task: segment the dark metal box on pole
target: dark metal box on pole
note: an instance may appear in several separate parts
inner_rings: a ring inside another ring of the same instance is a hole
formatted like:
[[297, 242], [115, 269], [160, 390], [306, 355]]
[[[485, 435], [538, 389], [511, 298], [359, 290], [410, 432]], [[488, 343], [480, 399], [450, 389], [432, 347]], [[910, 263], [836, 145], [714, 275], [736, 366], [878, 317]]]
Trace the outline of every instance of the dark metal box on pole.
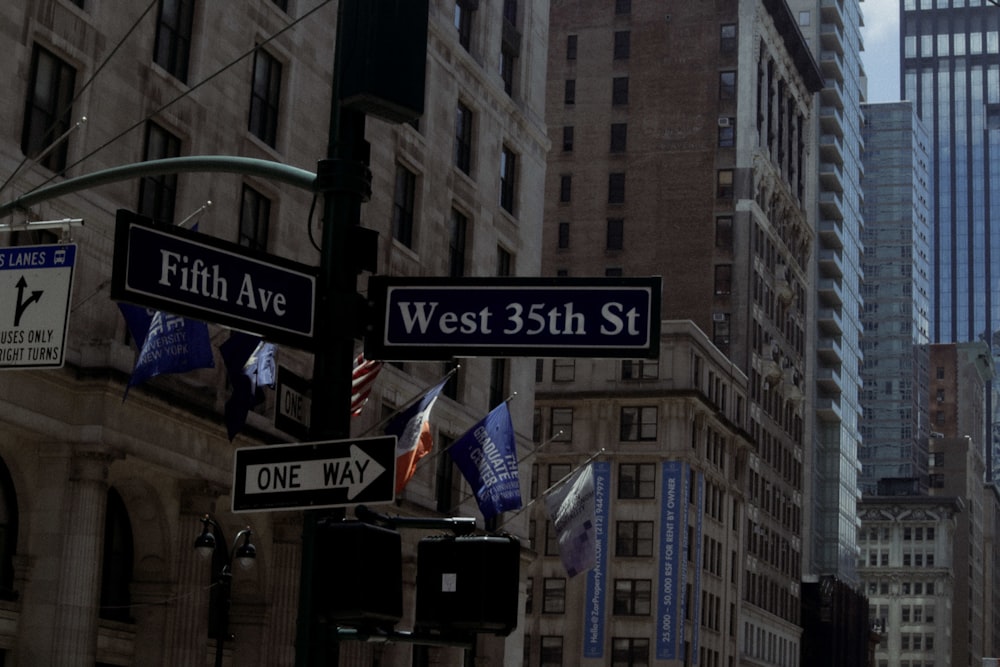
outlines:
[[423, 538], [419, 543], [416, 585], [416, 627], [425, 630], [451, 631], [508, 635], [516, 628], [518, 613], [520, 543], [514, 536], [481, 535], [462, 536], [435, 536]]

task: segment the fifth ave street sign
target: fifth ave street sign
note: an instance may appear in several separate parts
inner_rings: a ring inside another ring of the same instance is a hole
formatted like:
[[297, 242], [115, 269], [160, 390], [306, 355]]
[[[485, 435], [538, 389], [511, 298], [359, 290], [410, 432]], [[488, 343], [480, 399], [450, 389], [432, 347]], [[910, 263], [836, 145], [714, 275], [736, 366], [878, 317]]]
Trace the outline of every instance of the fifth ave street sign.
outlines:
[[111, 298], [137, 304], [257, 333], [272, 341], [310, 349], [314, 344], [316, 278], [314, 269], [285, 259], [251, 251], [243, 246], [180, 228], [151, 226], [121, 212], [116, 225], [114, 262], [112, 274]]
[[308, 509], [393, 502], [395, 487], [396, 436], [383, 436], [373, 438], [240, 448], [235, 452], [232, 512]]
[[374, 276], [368, 282], [369, 299], [375, 306], [375, 330], [365, 337], [365, 353], [367, 358], [384, 360], [443, 359], [466, 356], [609, 357], [658, 357], [660, 324], [661, 278], [401, 278]]

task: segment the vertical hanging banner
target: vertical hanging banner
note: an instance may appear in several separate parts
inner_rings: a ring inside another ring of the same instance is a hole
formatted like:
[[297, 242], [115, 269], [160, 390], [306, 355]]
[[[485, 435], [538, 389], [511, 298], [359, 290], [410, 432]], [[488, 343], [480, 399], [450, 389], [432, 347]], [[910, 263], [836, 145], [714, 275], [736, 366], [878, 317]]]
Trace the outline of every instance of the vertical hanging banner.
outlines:
[[595, 566], [587, 572], [584, 614], [584, 642], [583, 653], [585, 658], [604, 658], [605, 617], [606, 613], [608, 549], [608, 535], [607, 526], [609, 513], [611, 464], [607, 461], [593, 461], [596, 540]]
[[39, 246], [20, 246], [0, 248], [0, 369], [38, 369], [63, 367], [65, 344], [77, 245], [73, 244], [54, 244]]
[[685, 595], [681, 573], [682, 562], [687, 561], [683, 549], [683, 532], [686, 528], [682, 519], [686, 514], [686, 498], [683, 490], [687, 476], [686, 464], [676, 461], [667, 461], [662, 464], [661, 516], [660, 535], [660, 565], [657, 610], [656, 659], [661, 660], [677, 660], [681, 654], [678, 649], [683, 645], [682, 625], [683, 611], [682, 606]]

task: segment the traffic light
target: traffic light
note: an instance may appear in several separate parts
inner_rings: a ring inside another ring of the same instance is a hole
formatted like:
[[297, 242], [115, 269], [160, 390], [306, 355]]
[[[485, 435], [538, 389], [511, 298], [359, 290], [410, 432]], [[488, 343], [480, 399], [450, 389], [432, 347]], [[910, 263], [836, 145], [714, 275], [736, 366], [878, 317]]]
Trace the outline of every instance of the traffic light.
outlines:
[[402, 579], [401, 536], [397, 531], [359, 521], [325, 522], [317, 526], [315, 560], [313, 573], [316, 614], [331, 623], [348, 626], [389, 630], [402, 618]]
[[518, 611], [520, 544], [513, 536], [481, 535], [460, 536], [434, 536], [421, 539], [418, 545], [416, 607], [416, 629], [421, 630], [451, 631], [508, 635], [516, 628]]

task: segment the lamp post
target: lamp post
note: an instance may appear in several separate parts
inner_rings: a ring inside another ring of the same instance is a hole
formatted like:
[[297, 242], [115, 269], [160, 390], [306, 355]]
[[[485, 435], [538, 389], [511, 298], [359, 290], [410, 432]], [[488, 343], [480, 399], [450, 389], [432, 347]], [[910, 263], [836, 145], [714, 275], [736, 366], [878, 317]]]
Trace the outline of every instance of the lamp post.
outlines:
[[[216, 613], [216, 642], [215, 667], [222, 667], [224, 641], [227, 634], [231, 599], [232, 566], [234, 559], [243, 570], [251, 567], [256, 557], [256, 550], [250, 539], [252, 532], [249, 526], [237, 533], [231, 549], [223, 553], [223, 563], [218, 573], [213, 570], [213, 577], [217, 574], [219, 586]], [[195, 540], [195, 550], [205, 558], [212, 558], [216, 547], [215, 529], [222, 529], [216, 521], [206, 514], [200, 519], [203, 525], [202, 533]], [[243, 542], [237, 546], [242, 537]]]

